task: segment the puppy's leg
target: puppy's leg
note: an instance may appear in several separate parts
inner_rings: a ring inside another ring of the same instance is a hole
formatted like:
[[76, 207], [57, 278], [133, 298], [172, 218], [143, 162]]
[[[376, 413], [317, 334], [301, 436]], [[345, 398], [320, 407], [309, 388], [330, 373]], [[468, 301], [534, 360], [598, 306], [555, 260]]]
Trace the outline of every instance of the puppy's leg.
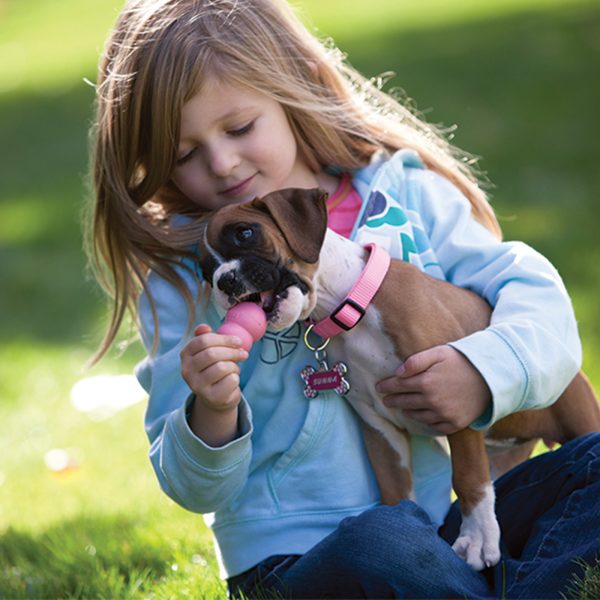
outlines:
[[600, 431], [600, 407], [597, 396], [586, 375], [580, 371], [555, 403], [548, 408], [562, 425], [562, 431], [565, 441], [569, 440], [584, 434]]
[[600, 407], [594, 391], [589, 381], [583, 372], [579, 372], [555, 403], [543, 409], [521, 411], [507, 416], [494, 424], [486, 434], [486, 444], [494, 478], [498, 477], [529, 457], [538, 439], [543, 439], [547, 446], [557, 443], [562, 444], [581, 435], [593, 432], [600, 431]]
[[[400, 430], [394, 429], [394, 448], [384, 434], [362, 421], [363, 435], [368, 455], [380, 489], [382, 503], [388, 505], [394, 505], [403, 499], [414, 499], [412, 487], [412, 478], [410, 468], [410, 450], [408, 434]], [[387, 428], [391, 425], [386, 422]]]
[[451, 451], [453, 474], [453, 486], [458, 498], [462, 517], [462, 522], [458, 538], [453, 545], [453, 549], [474, 569], [481, 570], [485, 567], [495, 565], [500, 559], [500, 531], [494, 510], [495, 496], [489, 473], [489, 465], [484, 445], [484, 439], [482, 433], [469, 429], [465, 429], [447, 437]]
[[529, 458], [538, 440], [534, 439], [524, 441], [520, 440], [516, 441], [488, 440], [487, 437], [485, 443], [490, 465], [490, 473], [493, 480], [495, 480], [522, 462]]

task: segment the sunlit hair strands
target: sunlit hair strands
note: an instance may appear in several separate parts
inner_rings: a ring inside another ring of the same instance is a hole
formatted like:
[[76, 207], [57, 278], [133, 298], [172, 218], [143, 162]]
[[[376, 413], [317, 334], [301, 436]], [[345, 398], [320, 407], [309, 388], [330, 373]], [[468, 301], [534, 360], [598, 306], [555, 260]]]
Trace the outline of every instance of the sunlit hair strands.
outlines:
[[94, 359], [98, 360], [112, 344], [128, 308], [135, 314], [138, 298], [151, 268], [181, 290], [190, 307], [194, 301], [174, 267], [200, 233], [197, 220], [176, 229], [168, 218], [175, 213], [201, 217], [201, 209], [184, 198], [169, 180], [176, 161], [182, 105], [199, 91], [208, 74], [265, 94], [283, 105], [304, 160], [316, 172], [329, 164], [349, 170], [368, 164], [376, 150], [416, 149], [426, 165], [455, 183], [471, 201], [474, 217], [500, 237], [500, 228], [467, 158], [450, 145], [444, 136], [346, 64], [340, 51], [312, 35], [283, 0], [132, 0], [121, 12], [101, 58], [96, 89], [96, 121], [92, 131], [93, 148], [92, 167], [94, 194], [86, 237], [91, 263], [102, 286], [112, 299], [112, 316], [105, 337]]

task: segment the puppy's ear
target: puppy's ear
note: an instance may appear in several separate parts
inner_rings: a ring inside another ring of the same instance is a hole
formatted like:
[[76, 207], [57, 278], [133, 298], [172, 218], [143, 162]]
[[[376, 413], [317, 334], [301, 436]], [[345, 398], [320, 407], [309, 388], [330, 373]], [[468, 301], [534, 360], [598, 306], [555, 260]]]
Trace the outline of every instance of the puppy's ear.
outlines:
[[327, 227], [327, 211], [326, 204], [327, 194], [318, 188], [312, 189], [289, 188], [271, 193], [262, 198], [256, 199], [251, 203], [258, 209], [267, 212], [281, 231], [292, 251], [302, 260], [308, 263], [314, 263], [318, 261], [320, 251], [325, 235]]

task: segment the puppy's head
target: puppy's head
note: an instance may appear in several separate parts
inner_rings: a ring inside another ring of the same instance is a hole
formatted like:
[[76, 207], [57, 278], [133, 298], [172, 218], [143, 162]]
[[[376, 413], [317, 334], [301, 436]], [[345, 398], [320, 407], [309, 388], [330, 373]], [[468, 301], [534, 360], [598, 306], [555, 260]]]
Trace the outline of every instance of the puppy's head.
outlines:
[[280, 190], [243, 204], [225, 206], [211, 214], [206, 221], [204, 235], [200, 242], [200, 262], [204, 277], [212, 287], [215, 302], [225, 310], [242, 301], [251, 301], [260, 304], [266, 313], [270, 328], [274, 330], [283, 329], [308, 316], [316, 304], [313, 278], [317, 270], [319, 255], [327, 227], [326, 194], [318, 189], [292, 189]]

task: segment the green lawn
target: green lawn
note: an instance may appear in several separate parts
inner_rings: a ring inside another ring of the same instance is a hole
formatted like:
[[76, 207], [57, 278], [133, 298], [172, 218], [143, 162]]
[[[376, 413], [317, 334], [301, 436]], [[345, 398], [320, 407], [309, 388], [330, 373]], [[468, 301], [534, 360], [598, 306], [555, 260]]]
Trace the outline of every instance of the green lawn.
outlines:
[[[142, 353], [137, 343], [112, 355], [87, 374], [82, 367], [101, 336], [105, 303], [85, 271], [79, 226], [87, 165], [87, 130], [94, 90], [83, 79], [94, 80], [97, 57], [121, 1], [107, 0], [0, 0], [0, 320], [0, 546], [0, 597], [189, 597], [211, 599], [223, 595], [212, 551], [212, 541], [200, 518], [177, 507], [160, 492], [146, 457], [147, 443], [143, 430], [143, 401], [110, 415], [78, 410], [71, 400], [71, 387], [82, 377], [129, 372]], [[600, 212], [597, 196], [600, 187], [598, 98], [600, 94], [600, 6], [596, 0], [503, 0], [450, 2], [446, 0], [304, 1], [295, 3], [321, 35], [332, 35], [357, 67], [372, 76], [391, 70], [398, 74], [390, 85], [402, 88], [431, 122], [458, 126], [454, 141], [482, 158], [481, 165], [493, 183], [493, 201], [508, 238], [521, 238], [545, 253], [559, 268], [573, 297], [585, 350], [585, 368], [600, 389], [600, 313], [596, 299], [600, 294], [600, 246], [596, 243]]]

